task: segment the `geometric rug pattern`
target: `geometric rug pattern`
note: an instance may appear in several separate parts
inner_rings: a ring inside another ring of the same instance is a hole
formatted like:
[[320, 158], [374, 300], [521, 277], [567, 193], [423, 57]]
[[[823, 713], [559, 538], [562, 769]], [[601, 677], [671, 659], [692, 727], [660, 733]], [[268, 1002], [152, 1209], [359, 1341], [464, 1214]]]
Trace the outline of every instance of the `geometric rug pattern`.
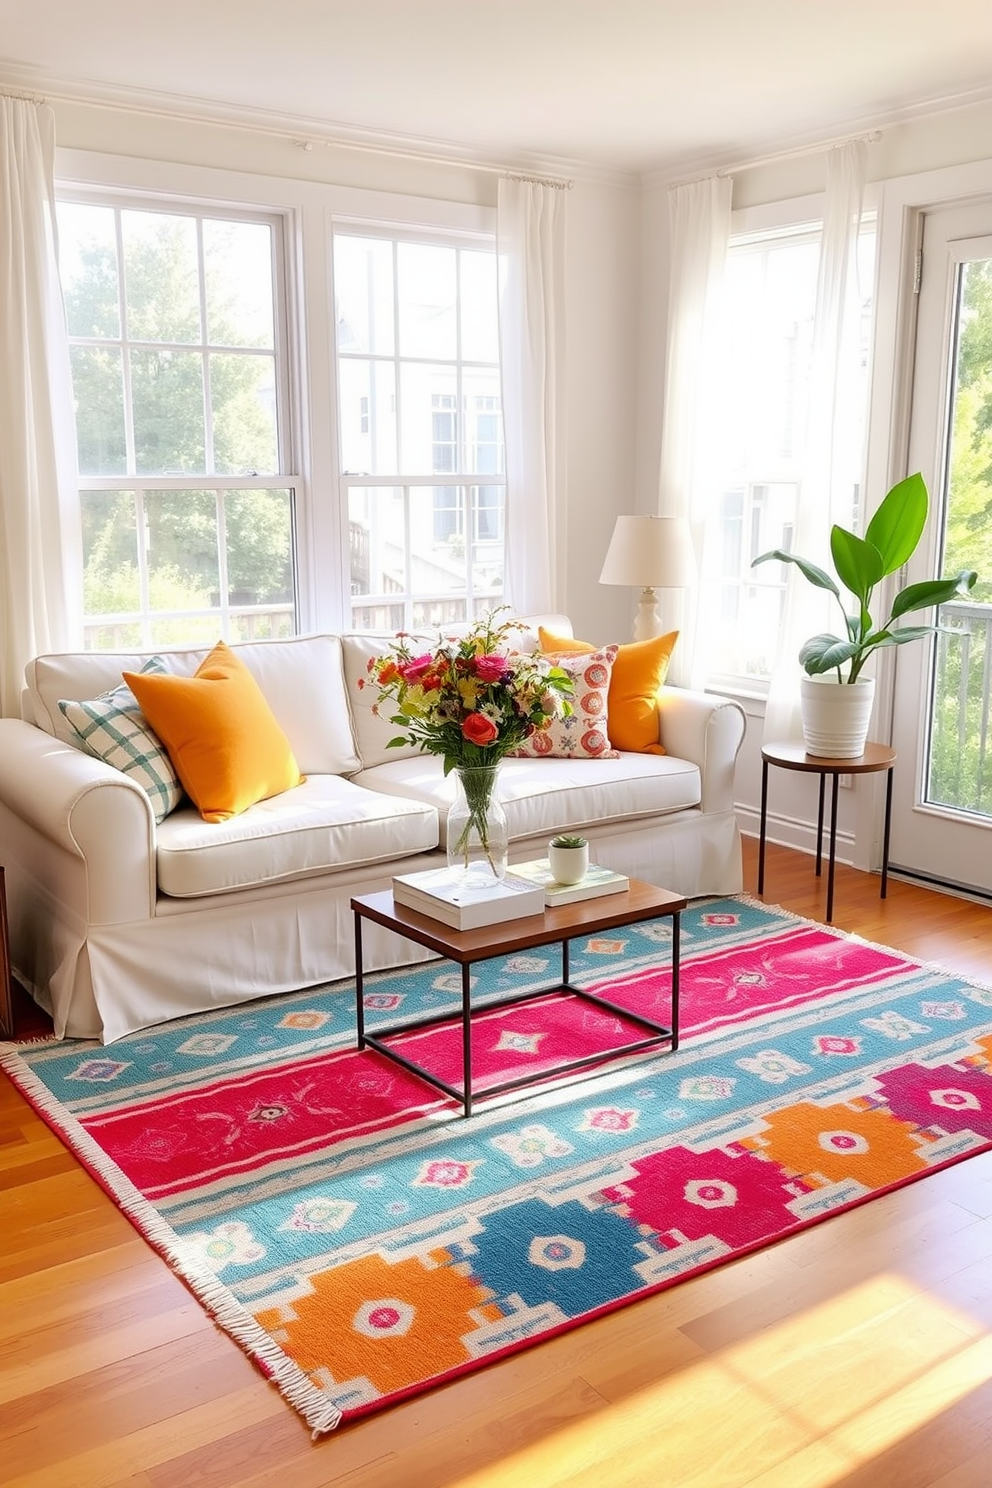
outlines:
[[[694, 904], [682, 915], [680, 1050], [608, 1061], [609, 1048], [631, 1037], [624, 1018], [560, 993], [484, 1012], [485, 1002], [546, 985], [557, 976], [556, 947], [478, 964], [473, 981], [474, 1114], [376, 1051], [354, 1049], [354, 983], [339, 983], [153, 1028], [103, 1047], [74, 1041], [4, 1046], [2, 1065], [30, 1102], [317, 1432], [458, 1376], [992, 1146], [992, 991], [883, 948], [742, 897]], [[655, 920], [570, 943], [571, 978], [656, 1021], [668, 1021], [671, 920]], [[366, 978], [367, 1026], [459, 1008], [459, 970], [440, 960]], [[461, 1027], [455, 1021], [397, 1037], [419, 1064], [460, 1082]], [[591, 1051], [605, 1059], [570, 1085], [556, 1079], [487, 1101], [484, 1086]]]

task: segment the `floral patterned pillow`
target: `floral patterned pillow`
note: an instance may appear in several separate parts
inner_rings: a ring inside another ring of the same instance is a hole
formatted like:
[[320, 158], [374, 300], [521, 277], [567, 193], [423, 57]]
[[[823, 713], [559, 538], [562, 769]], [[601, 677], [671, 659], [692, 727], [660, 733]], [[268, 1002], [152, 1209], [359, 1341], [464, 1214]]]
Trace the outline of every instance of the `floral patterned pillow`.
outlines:
[[619, 751], [610, 746], [607, 701], [613, 665], [618, 649], [615, 644], [590, 652], [555, 656], [555, 664], [568, 671], [573, 680], [572, 716], [554, 721], [547, 730], [534, 733], [513, 753], [517, 757], [542, 758], [619, 758]]

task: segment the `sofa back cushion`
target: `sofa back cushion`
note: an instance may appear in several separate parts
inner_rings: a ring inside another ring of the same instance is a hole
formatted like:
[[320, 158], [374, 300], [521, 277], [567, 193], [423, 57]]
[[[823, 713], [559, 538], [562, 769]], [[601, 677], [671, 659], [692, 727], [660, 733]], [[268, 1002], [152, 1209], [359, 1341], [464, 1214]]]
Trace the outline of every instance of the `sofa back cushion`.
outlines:
[[[311, 635], [280, 641], [264, 641], [231, 646], [256, 679], [304, 774], [349, 774], [361, 767], [352, 736], [342, 669], [341, 639], [333, 635]], [[27, 665], [22, 717], [68, 744], [79, 746], [78, 736], [59, 710], [59, 699], [88, 700], [121, 684], [123, 671], [139, 671], [151, 652], [87, 652], [41, 655]], [[213, 648], [156, 651], [170, 673], [191, 677]]]

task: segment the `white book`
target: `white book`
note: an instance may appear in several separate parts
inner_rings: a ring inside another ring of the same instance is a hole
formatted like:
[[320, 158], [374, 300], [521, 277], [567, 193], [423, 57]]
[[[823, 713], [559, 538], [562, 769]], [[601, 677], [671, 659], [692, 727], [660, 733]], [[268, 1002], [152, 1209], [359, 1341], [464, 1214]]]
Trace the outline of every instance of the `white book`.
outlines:
[[601, 865], [590, 864], [582, 880], [576, 884], [566, 885], [555, 882], [548, 857], [513, 865], [512, 870], [515, 875], [544, 889], [546, 908], [629, 890], [629, 877]]
[[509, 874], [503, 879], [481, 889], [465, 888], [456, 872], [445, 868], [394, 877], [392, 881], [394, 902], [441, 921], [453, 929], [467, 930], [531, 915], [543, 914], [545, 903], [544, 888]]

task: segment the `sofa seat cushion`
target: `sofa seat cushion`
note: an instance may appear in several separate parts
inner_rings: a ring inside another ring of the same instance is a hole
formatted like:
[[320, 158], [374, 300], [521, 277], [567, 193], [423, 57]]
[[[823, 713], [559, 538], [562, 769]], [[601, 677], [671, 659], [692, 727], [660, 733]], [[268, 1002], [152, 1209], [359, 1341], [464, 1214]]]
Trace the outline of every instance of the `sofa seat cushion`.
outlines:
[[179, 808], [157, 828], [157, 871], [159, 892], [172, 897], [198, 897], [352, 868], [369, 863], [387, 862], [434, 848], [438, 842], [437, 810], [429, 802], [385, 797], [333, 775], [310, 776], [302, 785], [256, 804], [226, 822], [206, 823], [193, 808]]
[[[614, 759], [506, 758], [500, 768], [500, 797], [506, 816], [511, 841], [643, 817], [651, 817], [698, 807], [702, 798], [699, 767], [688, 761], [670, 756], [625, 753]], [[442, 844], [445, 839], [446, 814], [454, 793], [453, 777], [444, 778], [441, 759], [422, 754], [365, 770], [352, 779], [372, 791], [431, 804], [438, 812]]]

